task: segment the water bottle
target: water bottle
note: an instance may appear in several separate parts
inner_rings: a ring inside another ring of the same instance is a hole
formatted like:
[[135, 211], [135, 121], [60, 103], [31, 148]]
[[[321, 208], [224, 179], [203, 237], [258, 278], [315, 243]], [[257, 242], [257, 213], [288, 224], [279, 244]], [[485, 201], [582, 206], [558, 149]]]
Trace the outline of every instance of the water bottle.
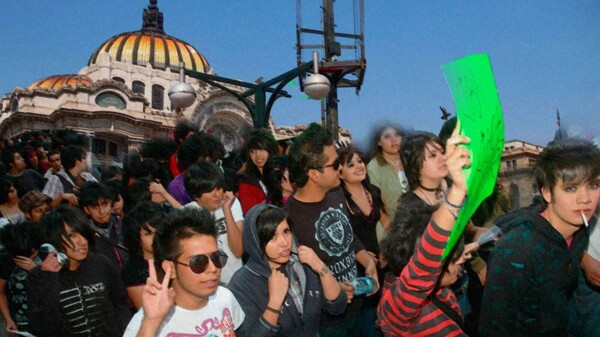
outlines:
[[501, 229], [498, 226], [494, 225], [494, 226], [488, 229], [488, 230], [481, 234], [477, 240], [478, 245], [481, 246], [498, 238], [502, 233]]
[[43, 243], [40, 247], [38, 251], [38, 255], [42, 261], [51, 253], [56, 252], [57, 254], [57, 259], [58, 263], [62, 266], [66, 265], [68, 261], [68, 257], [63, 253], [61, 252], [57, 252], [56, 248], [51, 244], [47, 243]]
[[352, 280], [352, 282], [354, 289], [354, 295], [358, 295], [369, 294], [373, 292], [375, 288], [375, 281], [373, 278], [366, 276], [362, 277], [358, 277]]

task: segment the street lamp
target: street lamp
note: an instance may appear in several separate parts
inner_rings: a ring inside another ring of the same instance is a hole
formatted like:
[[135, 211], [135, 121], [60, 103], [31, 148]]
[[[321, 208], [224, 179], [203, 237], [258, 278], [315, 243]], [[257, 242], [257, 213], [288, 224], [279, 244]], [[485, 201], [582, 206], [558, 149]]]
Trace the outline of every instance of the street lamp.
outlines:
[[[298, 67], [264, 82], [258, 83], [250, 83], [218, 76], [198, 72], [186, 69], [180, 63], [180, 82], [171, 87], [169, 91], [169, 97], [173, 106], [179, 109], [184, 109], [192, 105], [196, 98], [196, 94], [191, 85], [185, 83], [184, 74], [192, 77], [232, 94], [244, 104], [252, 117], [254, 128], [267, 128], [271, 109], [276, 99], [280, 97], [292, 97], [282, 88], [293, 79], [313, 67], [314, 74], [305, 80], [304, 91], [310, 98], [317, 99], [321, 99], [327, 96], [330, 88], [330, 83], [327, 77], [318, 73], [318, 56], [316, 52], [313, 55], [313, 62], [304, 63]], [[223, 83], [230, 84], [247, 88], [245, 92], [240, 93], [222, 84]], [[254, 94], [254, 102], [247, 99]], [[271, 94], [268, 101], [266, 99], [266, 92]]]
[[196, 93], [193, 87], [189, 84], [185, 82], [185, 75], [184, 70], [183, 63], [180, 63], [179, 76], [179, 83], [172, 86], [169, 90], [168, 95], [170, 100], [177, 108], [178, 114], [181, 109], [184, 109], [192, 105], [196, 98]]
[[314, 74], [306, 79], [304, 82], [304, 92], [311, 98], [319, 100], [325, 98], [328, 94], [330, 90], [331, 86], [329, 80], [323, 74], [319, 74], [318, 63], [318, 53], [314, 51], [313, 56], [313, 68]]

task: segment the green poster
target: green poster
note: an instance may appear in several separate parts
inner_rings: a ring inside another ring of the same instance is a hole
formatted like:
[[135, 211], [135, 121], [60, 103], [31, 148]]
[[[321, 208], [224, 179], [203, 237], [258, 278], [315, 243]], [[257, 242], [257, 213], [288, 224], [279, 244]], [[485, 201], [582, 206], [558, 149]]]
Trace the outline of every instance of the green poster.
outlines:
[[492, 193], [496, 182], [504, 144], [504, 124], [501, 106], [489, 57], [485, 54], [473, 54], [441, 66], [452, 94], [458, 119], [459, 133], [470, 138], [470, 144], [462, 145], [471, 151], [471, 167], [463, 169], [467, 184], [467, 198], [453, 229], [442, 258], [444, 260], [455, 245], [463, 232], [469, 220], [483, 200]]

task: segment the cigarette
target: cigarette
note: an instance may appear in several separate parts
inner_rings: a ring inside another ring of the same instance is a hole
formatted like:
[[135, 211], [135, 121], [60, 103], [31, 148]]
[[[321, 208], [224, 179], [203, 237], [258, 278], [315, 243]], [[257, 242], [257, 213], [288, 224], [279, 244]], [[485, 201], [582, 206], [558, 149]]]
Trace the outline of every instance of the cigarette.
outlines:
[[587, 219], [583, 211], [581, 211], [581, 216], [583, 220], [586, 227], [587, 229], [589, 226], [589, 224]]

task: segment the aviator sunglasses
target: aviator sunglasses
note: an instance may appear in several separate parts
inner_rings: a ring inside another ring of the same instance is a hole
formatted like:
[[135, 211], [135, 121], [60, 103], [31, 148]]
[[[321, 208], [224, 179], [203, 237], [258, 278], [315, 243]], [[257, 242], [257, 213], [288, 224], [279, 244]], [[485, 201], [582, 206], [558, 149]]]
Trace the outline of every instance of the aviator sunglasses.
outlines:
[[194, 273], [199, 274], [203, 273], [207, 269], [210, 258], [215, 267], [220, 269], [226, 265], [228, 257], [223, 251], [217, 251], [210, 254], [203, 254], [192, 256], [190, 260], [189, 264], [183, 263], [173, 259], [173, 262], [181, 265], [189, 267]]

